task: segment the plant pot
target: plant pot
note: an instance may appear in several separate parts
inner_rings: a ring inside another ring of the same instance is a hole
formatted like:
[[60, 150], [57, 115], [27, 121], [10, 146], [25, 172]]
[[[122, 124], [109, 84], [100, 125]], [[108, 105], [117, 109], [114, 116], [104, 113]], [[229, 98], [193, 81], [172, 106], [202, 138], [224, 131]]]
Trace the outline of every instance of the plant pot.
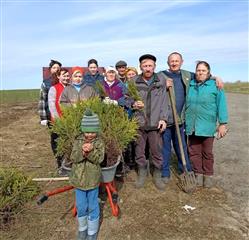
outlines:
[[101, 168], [102, 172], [101, 170], [101, 182], [105, 183], [112, 182], [114, 178], [116, 171], [116, 169], [119, 163], [120, 163], [121, 157], [122, 156], [119, 156], [117, 161], [114, 165], [109, 167], [105, 167]]

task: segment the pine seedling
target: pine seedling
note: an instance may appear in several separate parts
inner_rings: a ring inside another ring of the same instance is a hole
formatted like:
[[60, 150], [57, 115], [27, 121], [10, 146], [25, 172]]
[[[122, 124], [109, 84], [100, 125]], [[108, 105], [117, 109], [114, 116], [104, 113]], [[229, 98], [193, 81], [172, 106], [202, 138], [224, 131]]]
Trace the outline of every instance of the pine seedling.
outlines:
[[100, 81], [97, 81], [94, 88], [95, 88], [100, 97], [103, 98], [108, 97], [108, 94], [107, 94], [103, 85]]
[[141, 96], [140, 96], [135, 83], [133, 81], [129, 81], [128, 84], [128, 95], [133, 99], [135, 100], [133, 101], [142, 101]]

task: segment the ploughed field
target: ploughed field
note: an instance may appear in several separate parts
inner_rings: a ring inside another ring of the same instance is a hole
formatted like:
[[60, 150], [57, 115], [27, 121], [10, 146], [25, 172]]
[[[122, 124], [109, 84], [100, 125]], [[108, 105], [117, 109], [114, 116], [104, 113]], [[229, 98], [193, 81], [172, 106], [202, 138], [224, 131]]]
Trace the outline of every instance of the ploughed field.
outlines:
[[[248, 134], [248, 105], [249, 95], [227, 93], [230, 117], [229, 134], [223, 139], [215, 142], [215, 178], [217, 182], [217, 187], [210, 189], [201, 189], [190, 195], [181, 191], [177, 186], [177, 178], [172, 173], [172, 179], [164, 192], [157, 191], [151, 181], [151, 176], [147, 180], [145, 188], [137, 191], [134, 187], [136, 172], [129, 172], [123, 184], [118, 184], [119, 190], [119, 203], [121, 214], [119, 218], [112, 217], [108, 201], [102, 205], [102, 221], [98, 239], [103, 240], [125, 239], [130, 240], [197, 239], [249, 239], [249, 182], [248, 173], [249, 169]], [[46, 127], [39, 126], [39, 118], [37, 114], [37, 103], [10, 103], [1, 104], [0, 112], [1, 146], [1, 154], [0, 167], [7, 167], [14, 166], [35, 177], [49, 177], [56, 176], [55, 163], [49, 144], [49, 137]], [[72, 216], [70, 209], [74, 200], [73, 191], [51, 197], [43, 205], [38, 206], [35, 200], [26, 204], [21, 212], [17, 214], [11, 224], [0, 229], [0, 239], [24, 239], [50, 240], [61, 239], [76, 239], [77, 221]], [[43, 192], [68, 184], [67, 182], [39, 183]], [[188, 212], [182, 207], [187, 205], [197, 208]]]

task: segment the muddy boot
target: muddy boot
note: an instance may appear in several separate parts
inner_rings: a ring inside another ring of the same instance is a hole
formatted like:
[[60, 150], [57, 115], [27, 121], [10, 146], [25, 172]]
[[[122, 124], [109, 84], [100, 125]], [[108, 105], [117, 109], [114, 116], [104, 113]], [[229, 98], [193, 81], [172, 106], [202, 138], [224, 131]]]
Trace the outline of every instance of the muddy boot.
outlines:
[[87, 240], [97, 240], [97, 238], [99, 227], [99, 218], [95, 220], [92, 220], [92, 221], [88, 219], [88, 233]]
[[161, 174], [162, 176], [161, 170], [160, 170], [157, 168], [155, 168], [153, 174], [153, 181], [157, 189], [160, 189], [158, 190], [164, 191], [166, 186], [162, 179]]
[[87, 237], [87, 240], [97, 240], [97, 233], [96, 233], [92, 235], [88, 235]]
[[204, 178], [203, 180], [203, 174], [200, 174], [196, 173], [195, 175], [196, 179], [197, 187], [203, 187], [203, 182]]
[[204, 182], [203, 186], [206, 188], [210, 188], [213, 187], [213, 183], [214, 185], [213, 180], [213, 176], [210, 176], [204, 175]]
[[87, 216], [81, 216], [83, 217], [78, 217], [79, 230], [78, 231], [77, 240], [86, 240], [87, 238]]
[[136, 188], [142, 188], [144, 186], [146, 177], [147, 177], [147, 167], [145, 166], [143, 167], [139, 166], [137, 179], [135, 184]]
[[170, 177], [162, 177], [162, 180], [164, 184], [168, 184], [170, 180]]
[[78, 231], [77, 240], [87, 240], [87, 230], [83, 231]]

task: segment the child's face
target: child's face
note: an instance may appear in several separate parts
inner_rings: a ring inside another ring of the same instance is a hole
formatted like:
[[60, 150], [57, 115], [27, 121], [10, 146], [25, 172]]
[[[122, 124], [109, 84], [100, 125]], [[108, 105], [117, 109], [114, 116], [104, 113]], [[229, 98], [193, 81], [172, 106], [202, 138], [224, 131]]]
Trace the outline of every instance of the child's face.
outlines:
[[84, 133], [84, 136], [86, 140], [90, 141], [94, 140], [97, 136], [97, 133], [93, 132], [94, 133]]

